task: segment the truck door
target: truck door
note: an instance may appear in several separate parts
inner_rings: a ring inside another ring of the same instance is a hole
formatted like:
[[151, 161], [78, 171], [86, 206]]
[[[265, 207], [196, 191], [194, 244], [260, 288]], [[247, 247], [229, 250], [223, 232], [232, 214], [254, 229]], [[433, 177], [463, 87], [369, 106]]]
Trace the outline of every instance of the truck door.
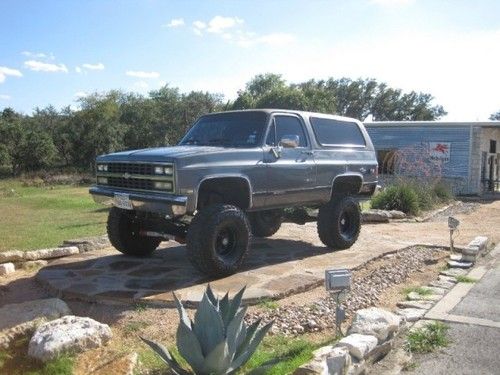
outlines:
[[264, 161], [267, 165], [268, 191], [266, 205], [273, 206], [292, 205], [298, 202], [305, 202], [311, 194], [308, 190], [314, 187], [316, 176], [316, 169], [310, 140], [308, 139], [306, 130], [302, 120], [293, 114], [277, 114], [273, 118], [268, 132], [264, 149]]

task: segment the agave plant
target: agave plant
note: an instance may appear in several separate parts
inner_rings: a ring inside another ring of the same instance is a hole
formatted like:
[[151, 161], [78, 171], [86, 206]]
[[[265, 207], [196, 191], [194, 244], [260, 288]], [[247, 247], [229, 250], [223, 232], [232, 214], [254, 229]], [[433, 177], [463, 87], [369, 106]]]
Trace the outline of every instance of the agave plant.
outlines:
[[[228, 293], [220, 300], [215, 296], [209, 284], [194, 316], [194, 321], [189, 318], [182, 304], [174, 294], [175, 301], [180, 317], [180, 322], [177, 330], [176, 341], [179, 354], [187, 361], [195, 373], [199, 375], [212, 375], [233, 374], [249, 360], [272, 325], [273, 321], [259, 329], [260, 319], [247, 327], [244, 320], [247, 307], [240, 307], [242, 298], [245, 288], [239, 291], [233, 299], [229, 299]], [[147, 344], [169, 365], [175, 374], [182, 375], [189, 373], [179, 365], [177, 361], [165, 347], [148, 339], [140, 338]]]

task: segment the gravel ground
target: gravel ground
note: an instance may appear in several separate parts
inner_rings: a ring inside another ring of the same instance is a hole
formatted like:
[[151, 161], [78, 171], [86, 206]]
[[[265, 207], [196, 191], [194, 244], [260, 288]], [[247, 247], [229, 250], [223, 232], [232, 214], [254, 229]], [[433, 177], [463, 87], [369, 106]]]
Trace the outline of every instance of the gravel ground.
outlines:
[[465, 214], [467, 215], [474, 211], [480, 207], [480, 203], [470, 202], [464, 202], [458, 201], [449, 207], [445, 210], [438, 213], [432, 217], [429, 221], [438, 221], [447, 220], [449, 216], [453, 216], [461, 214]]
[[[353, 279], [351, 291], [342, 305], [346, 310], [347, 319], [355, 311], [362, 308], [378, 305], [381, 294], [388, 289], [404, 282], [410, 277], [412, 273], [417, 272], [427, 265], [435, 263], [448, 254], [446, 251], [437, 248], [411, 247], [372, 261], [363, 266], [361, 270], [353, 272]], [[251, 312], [246, 317], [247, 324], [261, 318], [264, 323], [275, 320], [272, 330], [273, 334], [295, 335], [307, 332], [318, 332], [334, 326], [335, 322], [335, 300], [330, 297], [322, 297], [311, 304], [297, 305], [292, 305]]]

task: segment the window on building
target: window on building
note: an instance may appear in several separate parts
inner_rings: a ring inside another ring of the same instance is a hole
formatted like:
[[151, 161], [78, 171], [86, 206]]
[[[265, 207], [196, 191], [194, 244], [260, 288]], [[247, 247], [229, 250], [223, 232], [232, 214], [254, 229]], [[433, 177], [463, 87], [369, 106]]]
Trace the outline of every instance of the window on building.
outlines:
[[496, 142], [497, 144], [496, 140], [490, 140], [490, 151], [488, 152], [492, 153], [496, 153], [497, 152], [496, 149], [497, 147]]
[[390, 150], [377, 150], [377, 154], [378, 170], [379, 174], [387, 174], [391, 175], [395, 173], [395, 168], [397, 156], [397, 150], [392, 149]]
[[355, 122], [342, 121], [331, 119], [312, 117], [311, 116], [310, 121], [314, 131], [316, 138], [320, 144], [325, 146], [334, 145], [365, 146], [365, 140], [358, 126]]

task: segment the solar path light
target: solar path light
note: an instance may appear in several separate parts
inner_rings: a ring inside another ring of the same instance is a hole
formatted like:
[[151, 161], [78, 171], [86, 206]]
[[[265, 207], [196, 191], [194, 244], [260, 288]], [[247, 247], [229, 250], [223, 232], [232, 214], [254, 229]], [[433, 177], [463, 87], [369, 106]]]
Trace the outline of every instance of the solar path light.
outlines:
[[458, 230], [458, 225], [459, 227], [460, 222], [459, 220], [451, 216], [449, 217], [448, 218], [448, 225], [450, 232], [450, 250], [452, 254], [454, 251], [454, 244], [453, 235], [455, 230]]
[[341, 324], [345, 319], [345, 310], [341, 306], [341, 301], [346, 300], [347, 294], [351, 287], [351, 280], [352, 276], [350, 271], [346, 269], [332, 269], [325, 271], [325, 287], [335, 301], [336, 303], [335, 321], [336, 327], [336, 331], [337, 335], [341, 335]]

